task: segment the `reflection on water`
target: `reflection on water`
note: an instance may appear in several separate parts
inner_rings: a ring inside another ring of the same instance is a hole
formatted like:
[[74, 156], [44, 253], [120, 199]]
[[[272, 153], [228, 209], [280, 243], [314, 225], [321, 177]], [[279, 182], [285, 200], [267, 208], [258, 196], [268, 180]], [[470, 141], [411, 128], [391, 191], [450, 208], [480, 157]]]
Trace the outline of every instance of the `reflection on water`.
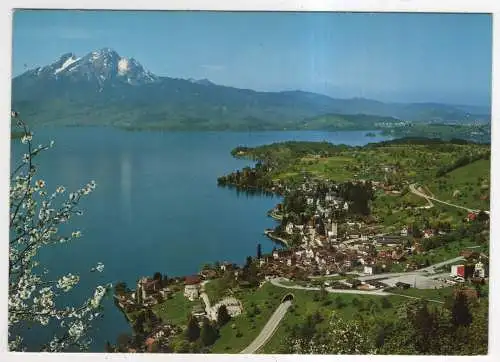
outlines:
[[127, 221], [130, 222], [132, 221], [132, 203], [131, 199], [132, 195], [132, 172], [131, 159], [129, 153], [122, 153], [121, 156], [120, 180], [121, 188], [121, 205], [125, 215]]

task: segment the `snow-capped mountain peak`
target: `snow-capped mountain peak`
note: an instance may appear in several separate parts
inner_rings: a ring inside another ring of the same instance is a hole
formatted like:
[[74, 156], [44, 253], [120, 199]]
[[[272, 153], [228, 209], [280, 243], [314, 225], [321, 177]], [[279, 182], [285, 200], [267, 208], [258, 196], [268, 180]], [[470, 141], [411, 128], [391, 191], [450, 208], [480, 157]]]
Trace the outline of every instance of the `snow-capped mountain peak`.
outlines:
[[55, 75], [63, 71], [67, 68], [71, 66], [71, 65], [76, 62], [81, 58], [77, 58], [74, 54], [70, 53], [68, 57], [61, 57], [61, 61], [63, 59], [65, 59], [62, 65], [54, 71], [54, 75]]
[[159, 78], [143, 68], [143, 66], [133, 58], [122, 57], [115, 51], [109, 48], [102, 48], [91, 52], [82, 57], [78, 57], [72, 53], [63, 54], [59, 59], [50, 65], [32, 70], [25, 73], [25, 75], [47, 79], [67, 79], [71, 81], [78, 81], [97, 82], [100, 88], [107, 83], [123, 82], [134, 85], [156, 82]]

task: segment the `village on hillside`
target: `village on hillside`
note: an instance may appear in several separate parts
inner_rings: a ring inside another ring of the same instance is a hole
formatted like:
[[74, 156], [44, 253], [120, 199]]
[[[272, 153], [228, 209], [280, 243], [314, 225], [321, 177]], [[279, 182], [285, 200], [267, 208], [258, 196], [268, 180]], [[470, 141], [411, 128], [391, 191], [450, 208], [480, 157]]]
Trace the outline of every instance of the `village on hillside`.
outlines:
[[[372, 192], [382, 185], [378, 183], [365, 183], [353, 184], [357, 196], [366, 194], [366, 197], [345, 198], [340, 195], [350, 193], [338, 184], [308, 179], [295, 189], [288, 189], [283, 201], [268, 213], [279, 223], [276, 228], [264, 232], [283, 247], [275, 247], [271, 253], [262, 253], [260, 244], [257, 245], [256, 255], [248, 258], [244, 266], [226, 262], [205, 265], [198, 275], [172, 278], [163, 277], [157, 272], [153, 278], [148, 277], [140, 278], [134, 291], [123, 288], [115, 294], [116, 303], [136, 329], [138, 324], [134, 317], [137, 312], [147, 310], [150, 317], [148, 329], [144, 331], [140, 321], [138, 328], [146, 335], [140, 348], [144, 351], [165, 350], [185, 327], [158, 318], [158, 307], [181, 293], [191, 308], [187, 311], [202, 329], [206, 320], [216, 325], [223, 313], [229, 321], [244, 312], [243, 303], [230, 293], [233, 288], [259, 287], [266, 283], [285, 288], [298, 287], [306, 289], [325, 288], [331, 292], [343, 290], [356, 290], [375, 293], [397, 289], [437, 289], [465, 283], [482, 285], [487, 284], [489, 272], [489, 256], [477, 248], [465, 248], [450, 256], [450, 260], [432, 265], [427, 257], [427, 241], [454, 236], [448, 228], [416, 230], [409, 225], [394, 233], [385, 233], [376, 222], [368, 218], [355, 218], [350, 210], [355, 207], [358, 212], [362, 211]], [[485, 231], [489, 224], [489, 216], [483, 211], [469, 213], [463, 221], [467, 228], [473, 227]], [[224, 279], [227, 288], [218, 300], [211, 300], [206, 290], [209, 285]], [[468, 286], [468, 292], [474, 294], [474, 289]], [[161, 312], [169, 316], [168, 310]], [[133, 352], [138, 348], [129, 348]]]

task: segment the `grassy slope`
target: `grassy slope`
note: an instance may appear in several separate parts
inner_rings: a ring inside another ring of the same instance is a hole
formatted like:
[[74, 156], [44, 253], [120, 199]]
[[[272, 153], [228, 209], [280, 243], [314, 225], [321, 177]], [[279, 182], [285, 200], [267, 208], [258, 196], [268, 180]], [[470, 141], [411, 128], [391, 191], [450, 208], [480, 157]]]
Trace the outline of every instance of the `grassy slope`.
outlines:
[[488, 253], [489, 249], [489, 245], [480, 244], [468, 239], [464, 239], [460, 240], [453, 241], [444, 246], [439, 247], [431, 250], [425, 254], [421, 254], [415, 255], [408, 257], [408, 261], [414, 261], [419, 264], [423, 263], [427, 260], [432, 264], [438, 263], [455, 257], [464, 249], [470, 248], [475, 251]]
[[273, 180], [284, 180], [288, 179], [299, 178], [303, 170], [309, 172], [316, 177], [328, 179], [333, 179], [342, 182], [353, 178], [354, 176], [353, 172], [349, 170], [349, 167], [354, 161], [350, 156], [338, 156], [337, 157], [323, 158], [305, 157], [297, 160], [294, 164], [290, 165], [274, 175], [273, 176]]
[[[430, 209], [417, 209], [413, 208], [407, 209], [401, 205], [402, 197], [398, 196], [382, 196], [374, 202], [373, 213], [381, 218], [380, 220], [387, 230], [398, 231], [404, 226], [409, 225], [419, 220], [426, 219], [436, 222], [441, 221], [446, 222], [450, 222], [452, 226], [457, 226], [462, 223], [463, 218], [467, 216], [467, 211], [437, 203]], [[414, 206], [423, 206], [428, 204], [422, 200]]]
[[215, 303], [224, 297], [226, 293], [220, 279], [215, 279], [205, 284], [205, 291], [209, 298], [211, 302], [211, 303]]
[[[464, 155], [483, 153], [488, 150], [490, 146], [473, 144], [461, 145], [445, 143], [439, 145], [403, 144], [368, 145], [362, 148], [345, 147], [335, 149], [324, 143], [287, 143], [262, 146], [249, 151], [250, 156], [274, 159], [278, 165], [272, 172], [271, 176], [274, 180], [301, 179], [303, 170], [319, 178], [341, 181], [360, 179], [368, 179], [376, 181], [383, 181], [387, 179], [404, 184], [417, 183], [427, 186], [436, 197], [466, 206], [489, 209], [489, 201], [479, 199], [480, 195], [488, 194], [488, 189], [480, 190], [482, 184], [489, 185], [489, 175], [490, 165], [489, 161], [481, 160], [453, 171], [437, 180], [435, 176], [438, 169], [451, 164]], [[402, 195], [387, 195], [379, 191], [372, 207], [374, 215], [379, 217], [381, 223], [387, 228], [397, 229], [424, 217], [442, 221], [448, 221], [457, 226], [466, 215], [466, 211], [436, 203], [432, 209], [415, 209], [427, 205], [426, 200], [404, 190]], [[452, 200], [451, 195], [456, 188], [464, 191], [460, 197]], [[397, 172], [386, 172], [383, 166], [396, 166]], [[329, 157], [319, 157], [319, 153], [327, 153]]]
[[[475, 208], [489, 210], [489, 200], [481, 200], [480, 197], [484, 195], [489, 195], [490, 185], [490, 160], [479, 160], [467, 165], [459, 168], [450, 172], [446, 175], [437, 179], [430, 183], [429, 187], [435, 197], [441, 200], [471, 208]], [[457, 190], [461, 193], [453, 198], [453, 193]]]
[[[274, 311], [281, 302], [282, 297], [286, 294], [286, 290], [275, 287], [267, 282], [260, 288], [256, 290], [249, 289], [240, 291], [235, 293], [235, 297], [242, 301], [244, 310], [242, 314], [234, 318], [220, 330], [220, 337], [213, 346], [211, 350], [214, 353], [238, 353], [253, 341], [258, 335]], [[260, 309], [260, 313], [251, 318], [246, 313], [250, 308], [252, 302], [256, 304]], [[240, 338], [235, 336], [237, 329], [243, 334]], [[232, 327], [233, 323], [235, 326], [234, 330]]]
[[[400, 180], [410, 182], [429, 183], [434, 180], [436, 172], [439, 168], [450, 164], [464, 155], [470, 155], [485, 152], [490, 146], [473, 144], [461, 145], [444, 143], [439, 145], [411, 144], [400, 144], [368, 145], [362, 148], [348, 147], [335, 147], [326, 143], [297, 142], [266, 145], [249, 150], [239, 156], [260, 159], [274, 159], [276, 166], [271, 175], [273, 179], [282, 179], [299, 176], [302, 171], [307, 171], [319, 177], [342, 181], [350, 179], [370, 179], [376, 181], [382, 181], [387, 177], [394, 181]], [[395, 166], [399, 169], [395, 173], [387, 172], [382, 168], [388, 165]], [[328, 157], [319, 157], [321, 153], [326, 153]]]
[[[248, 289], [236, 290], [234, 296], [242, 301], [244, 310], [242, 314], [234, 318], [220, 329], [220, 337], [212, 347], [212, 353], [237, 353], [248, 345], [259, 333], [271, 315], [280, 303], [286, 291], [266, 283], [263, 287], [256, 290]], [[201, 300], [192, 302], [185, 298], [182, 291], [174, 294], [172, 299], [169, 299], [160, 304], [153, 307], [153, 312], [165, 322], [168, 321], [183, 326], [187, 325], [188, 316], [196, 304], [202, 303]], [[246, 313], [250, 308], [252, 302], [259, 306], [260, 313], [250, 318]], [[217, 280], [213, 280], [205, 286], [216, 285]], [[242, 332], [242, 336], [237, 338], [235, 335], [238, 330]], [[220, 295], [225, 294], [221, 290]], [[235, 326], [234, 330], [232, 327], [233, 323]]]
[[[344, 319], [356, 319], [360, 316], [366, 317], [370, 316], [387, 319], [395, 318], [396, 307], [407, 300], [407, 298], [396, 296], [392, 296], [388, 297], [393, 307], [385, 309], [381, 307], [382, 296], [362, 296], [343, 294], [335, 294], [329, 293], [325, 301], [314, 301], [313, 297], [315, 292], [305, 291], [294, 291], [294, 308], [288, 312], [273, 336], [269, 341], [262, 349], [259, 353], [280, 353], [281, 349], [289, 335], [293, 326], [301, 323], [305, 320], [306, 316], [319, 311], [323, 319], [319, 327], [320, 329], [327, 328], [330, 316], [333, 310]], [[336, 299], [342, 300], [345, 306], [341, 308], [336, 307]], [[364, 305], [355, 305], [352, 300], [356, 300]], [[373, 308], [368, 309], [371, 303]]]
[[164, 302], [153, 307], [153, 312], [165, 322], [169, 321], [175, 324], [182, 325], [186, 325], [188, 316], [191, 312], [194, 305], [198, 304], [200, 302], [192, 302], [185, 298], [182, 291], [174, 294], [172, 299], [168, 299], [164, 301]]
[[[314, 292], [306, 291], [294, 291], [294, 308], [287, 314], [274, 335], [259, 353], [279, 353], [282, 347], [290, 333], [292, 327], [304, 321], [306, 316], [319, 311], [323, 318], [320, 328], [328, 328], [328, 319], [333, 310], [344, 319], [356, 319], [359, 317], [369, 317], [381, 319], [392, 319], [396, 317], [396, 311], [398, 306], [408, 301], [408, 298], [396, 296], [391, 296], [387, 297], [392, 306], [389, 308], [382, 308], [382, 296], [362, 296], [342, 294], [335, 294], [329, 293], [325, 301], [314, 301]], [[446, 297], [452, 294], [452, 287], [446, 287], [448, 288], [423, 290], [418, 289], [400, 290], [395, 291], [395, 293], [423, 298], [433, 300], [438, 300], [444, 302]], [[345, 306], [341, 308], [337, 307], [336, 300], [341, 300]], [[352, 301], [356, 299], [363, 305], [355, 305]]]

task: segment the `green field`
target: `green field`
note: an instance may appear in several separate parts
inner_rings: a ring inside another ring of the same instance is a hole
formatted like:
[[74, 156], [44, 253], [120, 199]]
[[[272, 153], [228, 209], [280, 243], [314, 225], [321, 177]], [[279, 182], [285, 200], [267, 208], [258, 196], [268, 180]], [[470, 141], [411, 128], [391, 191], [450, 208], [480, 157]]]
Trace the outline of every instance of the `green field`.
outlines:
[[[242, 289], [235, 292], [235, 297], [242, 301], [243, 307], [243, 313], [233, 319], [227, 324], [220, 329], [220, 337], [215, 343], [211, 349], [212, 353], [238, 353], [251, 343], [258, 335], [272, 314], [279, 305], [286, 291], [276, 287], [266, 282], [261, 288], [255, 289]], [[255, 306], [258, 306], [259, 312], [255, 314]], [[241, 337], [236, 337], [238, 330], [241, 333]]]
[[[398, 232], [402, 227], [416, 223], [422, 224], [424, 220], [429, 220], [431, 226], [440, 222], [449, 222], [453, 228], [462, 224], [464, 219], [468, 214], [466, 210], [460, 209], [435, 202], [433, 202], [433, 207], [428, 209], [418, 207], [424, 206], [429, 204], [424, 199], [412, 194], [406, 194], [403, 196], [391, 196], [379, 194], [376, 199], [372, 204], [372, 214], [377, 217], [379, 222], [383, 225], [385, 230], [389, 232]], [[409, 204], [407, 201], [403, 201], [403, 198], [410, 198], [415, 201]]]
[[[315, 300], [314, 296], [319, 292], [295, 290], [293, 290], [294, 298], [293, 306], [286, 315], [273, 336], [263, 348], [258, 352], [266, 354], [275, 353], [280, 353], [285, 345], [293, 327], [305, 321], [306, 316], [314, 313], [318, 311], [323, 319], [319, 326], [319, 330], [328, 328], [329, 319], [333, 310], [344, 319], [373, 318], [391, 319], [395, 317], [396, 313], [396, 307], [409, 299], [397, 296], [391, 296], [387, 297], [328, 293], [327, 297], [323, 300]], [[385, 297], [392, 305], [388, 308], [382, 308], [382, 301]]]
[[[210, 351], [216, 353], [236, 353], [242, 350], [256, 338], [273, 312], [280, 303], [282, 297], [290, 292], [294, 295], [293, 305], [281, 323], [272, 337], [259, 353], [280, 353], [282, 347], [294, 326], [304, 322], [306, 316], [318, 311], [323, 319], [319, 326], [320, 329], [327, 328], [330, 315], [334, 311], [343, 318], [348, 319], [370, 318], [377, 319], [395, 319], [397, 307], [410, 300], [403, 296], [362, 296], [356, 295], [328, 293], [324, 299], [319, 298], [319, 291], [288, 290], [265, 283], [263, 287], [254, 292], [250, 290], [240, 290], [237, 295], [243, 302], [245, 309], [243, 314], [233, 319], [221, 329], [221, 335]], [[452, 288], [435, 289], [426, 290], [414, 289], [393, 291], [395, 293], [427, 299], [444, 301], [452, 292]], [[252, 302], [259, 307], [260, 313], [252, 317], [246, 315]], [[389, 300], [389, 306], [383, 304], [383, 299]], [[236, 337], [237, 331], [241, 332], [241, 337]]]
[[[394, 185], [397, 190], [403, 191], [404, 186], [413, 183], [419, 183], [423, 185], [429, 185], [436, 181], [436, 175], [439, 170], [454, 164], [463, 157], [480, 157], [488, 154], [490, 145], [452, 143], [443, 141], [421, 140], [398, 140], [371, 144], [361, 147], [352, 147], [344, 145], [334, 145], [323, 142], [287, 142], [261, 146], [254, 148], [236, 148], [231, 153], [237, 157], [258, 160], [272, 165], [271, 171], [259, 176], [282, 181], [288, 180], [297, 181], [306, 173], [321, 179], [335, 180], [339, 182], [360, 179], [379, 181]], [[489, 160], [479, 160], [463, 168], [452, 171], [445, 177], [450, 179], [457, 178], [467, 183], [473, 177], [489, 175]], [[420, 205], [426, 203], [410, 195], [398, 201], [402, 203]], [[476, 182], [475, 177], [472, 181]]]
[[[327, 297], [323, 300], [318, 300], [317, 296], [319, 292], [309, 291], [295, 290], [293, 306], [289, 311], [270, 340], [262, 349], [259, 353], [280, 353], [290, 334], [293, 327], [304, 322], [307, 315], [310, 315], [318, 311], [323, 319], [319, 326], [320, 330], [324, 328], [327, 329], [330, 316], [333, 310], [341, 317], [345, 319], [357, 319], [390, 320], [396, 317], [397, 307], [409, 301], [409, 299], [403, 296], [362, 296], [356, 295], [328, 293]], [[425, 290], [419, 289], [397, 290], [394, 293], [422, 298], [432, 300], [438, 300], [444, 302], [446, 297], [452, 294], [452, 288], [448, 287], [436, 290], [432, 289]], [[383, 303], [383, 298], [390, 302], [388, 305]]]
[[213, 279], [204, 285], [205, 291], [209, 298], [211, 302], [211, 303], [215, 303], [221, 299], [226, 295], [227, 291], [227, 290], [223, 284], [221, 279]]
[[352, 166], [354, 160], [349, 157], [337, 156], [339, 157], [326, 158], [306, 157], [299, 159], [295, 162], [274, 175], [272, 179], [279, 180], [286, 180], [300, 178], [303, 172], [307, 172], [318, 178], [333, 179], [339, 182], [347, 181], [354, 178], [354, 173], [350, 169], [351, 164]]
[[170, 322], [174, 324], [181, 325], [183, 326], [187, 324], [188, 318], [188, 314], [190, 316], [193, 306], [201, 302], [192, 302], [185, 298], [182, 291], [180, 292], [174, 293], [171, 299], [166, 299], [163, 303], [153, 306], [153, 312], [164, 322]]
[[465, 239], [453, 241], [443, 246], [430, 250], [424, 254], [415, 255], [408, 257], [408, 261], [414, 261], [421, 265], [427, 261], [431, 264], [435, 264], [458, 256], [461, 251], [468, 248], [479, 246], [480, 247], [471, 249], [475, 251], [488, 253], [489, 248], [488, 244], [481, 244], [470, 239], [464, 238]]
[[[459, 168], [450, 172], [444, 176], [436, 179], [428, 185], [434, 195], [438, 199], [469, 208], [475, 208], [485, 210], [489, 210], [490, 178], [490, 169], [491, 167], [490, 160], [479, 160], [467, 165]], [[488, 196], [488, 200], [481, 200], [481, 196]]]

